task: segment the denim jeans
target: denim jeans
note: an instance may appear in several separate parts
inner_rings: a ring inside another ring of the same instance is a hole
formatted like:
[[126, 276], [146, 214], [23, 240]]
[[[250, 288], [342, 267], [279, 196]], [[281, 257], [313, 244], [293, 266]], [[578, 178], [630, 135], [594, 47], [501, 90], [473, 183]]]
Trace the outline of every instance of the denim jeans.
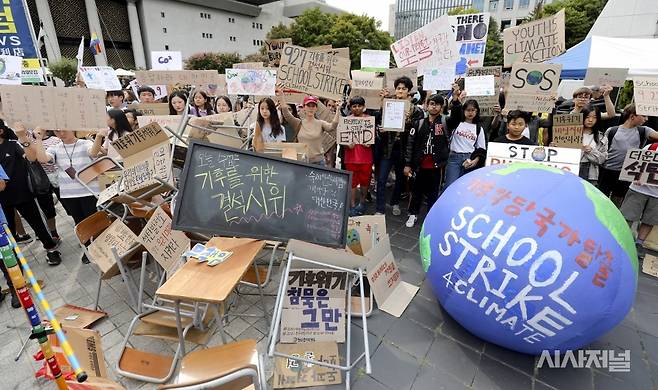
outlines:
[[390, 204], [395, 205], [399, 204], [406, 177], [404, 175], [404, 164], [400, 159], [400, 154], [399, 150], [394, 149], [389, 159], [380, 159], [377, 180], [377, 190], [376, 211], [378, 212], [385, 213], [386, 195], [386, 183], [390, 172], [393, 167], [395, 169], [396, 179]]
[[470, 157], [471, 153], [457, 153], [451, 151], [448, 158], [446, 169], [445, 185], [444, 189], [446, 188], [459, 178], [465, 174], [465, 170], [462, 164]]

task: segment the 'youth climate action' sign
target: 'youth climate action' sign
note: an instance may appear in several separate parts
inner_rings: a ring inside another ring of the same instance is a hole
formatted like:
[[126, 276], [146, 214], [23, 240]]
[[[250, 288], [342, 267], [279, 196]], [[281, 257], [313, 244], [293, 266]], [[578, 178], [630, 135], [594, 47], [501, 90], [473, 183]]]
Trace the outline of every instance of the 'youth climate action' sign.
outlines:
[[537, 146], [500, 143], [490, 142], [487, 148], [486, 166], [500, 164], [504, 164], [518, 162], [531, 162], [564, 170], [572, 173], [578, 175], [582, 150], [570, 148], [560, 148]]
[[505, 108], [511, 110], [518, 110], [532, 112], [544, 112], [549, 113], [553, 111], [555, 104], [559, 82], [561, 68], [561, 64], [541, 64], [515, 63], [512, 69], [508, 93], [506, 100]]
[[510, 67], [516, 62], [539, 63], [559, 55], [566, 50], [565, 41], [565, 11], [562, 10], [553, 16], [536, 21], [505, 29], [503, 32], [504, 40], [504, 67]]
[[283, 49], [277, 77], [277, 83], [281, 83], [284, 89], [289, 89], [335, 100], [340, 99], [346, 86], [350, 84], [350, 61], [340, 56], [313, 51], [302, 47], [291, 45], [285, 45]]

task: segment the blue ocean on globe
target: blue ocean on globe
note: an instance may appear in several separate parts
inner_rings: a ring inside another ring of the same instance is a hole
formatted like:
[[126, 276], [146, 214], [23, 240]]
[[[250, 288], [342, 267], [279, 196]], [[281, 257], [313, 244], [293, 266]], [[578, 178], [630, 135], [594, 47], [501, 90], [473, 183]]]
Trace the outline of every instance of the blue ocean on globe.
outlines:
[[420, 247], [423, 266], [437, 298], [446, 311], [465, 328], [482, 339], [519, 352], [538, 355], [544, 350], [572, 350], [586, 346], [613, 328], [625, 318], [633, 303], [637, 285], [638, 259], [632, 235], [622, 215], [610, 200], [589, 183], [570, 173], [533, 163], [516, 163], [508, 165], [494, 165], [479, 169], [464, 176], [447, 188], [431, 209], [421, 229]]

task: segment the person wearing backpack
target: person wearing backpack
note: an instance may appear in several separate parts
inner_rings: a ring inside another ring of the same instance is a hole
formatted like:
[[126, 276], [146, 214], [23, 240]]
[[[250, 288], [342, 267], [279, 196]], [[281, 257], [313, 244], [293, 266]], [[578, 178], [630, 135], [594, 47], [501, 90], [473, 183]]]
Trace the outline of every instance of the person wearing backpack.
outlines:
[[442, 113], [445, 102], [444, 98], [438, 94], [433, 94], [427, 101], [427, 107], [428, 117], [418, 120], [410, 131], [406, 149], [404, 175], [409, 176], [415, 176], [410, 204], [408, 211], [409, 215], [405, 226], [411, 228], [416, 224], [423, 198], [427, 198], [428, 211], [432, 207], [438, 196], [442, 181], [443, 171], [449, 156], [449, 134], [446, 118]]
[[606, 160], [600, 168], [599, 175], [599, 188], [604, 195], [609, 196], [615, 205], [620, 206], [628, 190], [630, 182], [619, 181], [621, 169], [628, 150], [642, 148], [648, 139], [653, 142], [658, 141], [658, 132], [646, 126], [642, 126], [647, 120], [646, 116], [637, 114], [635, 104], [629, 104], [624, 108], [621, 119], [622, 124], [607, 129], [604, 136], [608, 141], [608, 155]]

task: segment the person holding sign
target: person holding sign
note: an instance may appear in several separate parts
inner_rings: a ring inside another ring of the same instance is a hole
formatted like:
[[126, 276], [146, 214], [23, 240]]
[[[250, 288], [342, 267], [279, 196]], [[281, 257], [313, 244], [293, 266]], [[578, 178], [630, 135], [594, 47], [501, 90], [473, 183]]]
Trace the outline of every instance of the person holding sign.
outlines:
[[90, 153], [93, 156], [107, 156], [120, 162], [124, 160], [111, 144], [115, 140], [133, 131], [133, 129], [123, 111], [115, 109], [112, 109], [107, 112], [108, 117], [107, 119], [108, 129], [101, 130], [97, 133]]
[[598, 109], [590, 106], [582, 109], [583, 119], [583, 145], [582, 149], [583, 153], [580, 165], [579, 176], [585, 180], [589, 181], [593, 184], [597, 183], [599, 172], [599, 166], [606, 161], [608, 153], [607, 149], [608, 147], [607, 138], [601, 134], [601, 114]]
[[[593, 94], [591, 89], [587, 87], [582, 87], [577, 89], [573, 93], [573, 97], [574, 107], [571, 113], [580, 113], [586, 107], [590, 106]], [[616, 114], [614, 104], [610, 97], [610, 92], [612, 91], [612, 87], [608, 86], [602, 86], [600, 90], [604, 99], [606, 109], [606, 113], [601, 115], [602, 119], [606, 119], [615, 118]]]
[[266, 143], [282, 142], [286, 142], [286, 135], [281, 123], [276, 105], [272, 99], [268, 98], [263, 98], [259, 104], [259, 109], [255, 126], [254, 133], [253, 143], [255, 151], [259, 152], [263, 152]]
[[127, 108], [127, 106], [124, 102], [124, 95], [123, 91], [119, 90], [113, 91], [107, 91], [107, 100], [108, 104], [107, 108], [108, 110], [112, 109], [116, 109], [123, 110]]
[[[349, 143], [344, 151], [344, 161], [346, 169], [352, 172], [352, 192], [350, 216], [356, 216], [363, 215], [366, 209], [366, 199], [368, 192], [372, 171], [373, 157], [370, 145]], [[355, 96], [350, 99], [349, 105], [352, 114], [347, 118], [353, 118], [366, 117], [365, 110], [366, 103], [364, 98], [359, 96]], [[357, 205], [357, 196], [359, 200]]]
[[[304, 113], [303, 118], [297, 118], [292, 115], [283, 95], [281, 88], [277, 88], [276, 95], [279, 100], [282, 113], [287, 123], [291, 124], [295, 132], [297, 141], [308, 145], [309, 155], [309, 163], [325, 166], [324, 152], [322, 142], [322, 132], [335, 132], [337, 127], [341, 111], [337, 111], [331, 123], [314, 118], [317, 111], [318, 98], [313, 96], [306, 96], [303, 101]], [[338, 105], [342, 105], [341, 101]]]

